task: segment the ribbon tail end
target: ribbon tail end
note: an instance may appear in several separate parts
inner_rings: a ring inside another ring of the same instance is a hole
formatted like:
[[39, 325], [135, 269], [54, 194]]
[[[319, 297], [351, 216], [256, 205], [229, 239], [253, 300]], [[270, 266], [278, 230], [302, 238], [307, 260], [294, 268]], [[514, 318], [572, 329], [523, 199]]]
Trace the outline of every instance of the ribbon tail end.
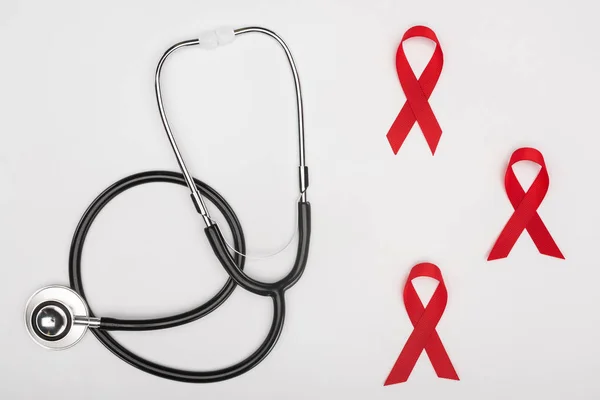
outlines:
[[436, 132], [435, 133], [431, 133], [427, 128], [423, 132], [424, 135], [429, 148], [432, 154], [432, 156], [434, 156], [440, 141], [442, 133], [441, 128], [440, 129], [438, 125]]
[[442, 379], [457, 381], [460, 381], [459, 377], [457, 376], [437, 376]]
[[434, 143], [436, 144], [429, 144], [429, 147], [432, 154], [432, 156], [434, 156], [437, 148], [438, 143]]
[[395, 145], [390, 138], [388, 134], [387, 138], [390, 146], [395, 156], [398, 152], [401, 146]]
[[455, 376], [451, 377], [441, 377], [444, 379], [452, 380], [456, 381], [460, 381], [459, 377], [458, 376]]
[[456, 372], [452, 368], [452, 371], [448, 371], [448, 373], [444, 374], [444, 376], [437, 375], [440, 378], [451, 380], [460, 381], [460, 380]]
[[556, 253], [558, 254], [553, 254], [550, 256], [560, 259], [565, 260], [565, 256], [560, 252]]
[[460, 380], [457, 373], [454, 369], [452, 365], [450, 365], [443, 371], [436, 371], [436, 375], [440, 378], [450, 380], [460, 381]]
[[392, 385], [406, 382], [406, 380], [396, 378], [389, 376], [388, 377], [384, 383], [384, 386], [388, 386]]
[[540, 251], [541, 254], [552, 257], [560, 259], [565, 260], [565, 257], [560, 250], [557, 247], [553, 249], [545, 249], [542, 251]]

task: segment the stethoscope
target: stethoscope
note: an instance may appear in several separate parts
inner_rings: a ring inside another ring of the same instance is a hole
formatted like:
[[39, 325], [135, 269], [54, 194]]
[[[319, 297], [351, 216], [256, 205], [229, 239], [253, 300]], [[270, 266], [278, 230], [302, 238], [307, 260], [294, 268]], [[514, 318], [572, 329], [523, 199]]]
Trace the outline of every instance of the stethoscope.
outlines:
[[[220, 381], [232, 378], [249, 371], [264, 359], [274, 347], [282, 331], [285, 314], [285, 292], [299, 280], [307, 264], [311, 227], [311, 208], [307, 200], [308, 170], [305, 163], [303, 111], [301, 89], [297, 69], [289, 48], [279, 36], [270, 30], [259, 27], [248, 27], [234, 30], [222, 29], [206, 32], [198, 39], [187, 40], [176, 44], [167, 50], [158, 62], [155, 77], [155, 92], [161, 119], [181, 171], [177, 173], [166, 171], [150, 171], [131, 175], [115, 183], [102, 192], [90, 205], [83, 215], [75, 231], [70, 250], [69, 265], [70, 287], [53, 285], [40, 289], [26, 302], [25, 321], [28, 332], [35, 342], [48, 349], [66, 349], [80, 341], [89, 327], [99, 341], [114, 354], [126, 362], [141, 370], [160, 377], [184, 382], [205, 383]], [[165, 114], [160, 83], [162, 67], [169, 55], [182, 48], [196, 45], [209, 49], [232, 42], [236, 36], [252, 32], [265, 34], [276, 40], [284, 50], [294, 78], [297, 108], [299, 151], [299, 176], [300, 190], [298, 204], [298, 247], [295, 261], [289, 274], [275, 283], [266, 283], [253, 279], [243, 272], [245, 257], [245, 242], [241, 226], [233, 210], [223, 197], [208, 185], [192, 177], [184, 162]], [[84, 242], [92, 223], [105, 206], [120, 193], [136, 186], [153, 182], [165, 182], [188, 186], [191, 192], [191, 198], [197, 211], [202, 217], [206, 226], [205, 233], [214, 253], [229, 276], [223, 288], [212, 298], [204, 304], [189, 311], [168, 317], [129, 320], [95, 316], [87, 303], [81, 275], [81, 261]], [[143, 331], [163, 329], [179, 326], [199, 319], [216, 309], [231, 295], [237, 284], [256, 295], [272, 297], [274, 312], [270, 329], [262, 344], [244, 360], [225, 368], [209, 371], [190, 371], [168, 367], [148, 360], [132, 352], [116, 341], [108, 331]], [[206, 206], [206, 198], [223, 214], [232, 233], [233, 243], [230, 249], [218, 226], [210, 216]]]

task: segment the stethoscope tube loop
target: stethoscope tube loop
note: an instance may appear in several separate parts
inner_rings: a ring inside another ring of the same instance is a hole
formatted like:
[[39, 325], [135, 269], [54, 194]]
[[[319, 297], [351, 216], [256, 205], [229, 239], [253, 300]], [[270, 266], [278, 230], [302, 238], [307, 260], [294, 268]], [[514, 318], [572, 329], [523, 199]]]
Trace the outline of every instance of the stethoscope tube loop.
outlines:
[[[129, 189], [143, 184], [159, 182], [172, 183], [185, 186], [186, 182], [181, 174], [168, 171], [149, 171], [129, 176], [115, 183], [101, 193], [90, 205], [84, 213], [75, 231], [71, 245], [69, 264], [70, 285], [75, 290], [85, 299], [81, 275], [81, 266], [83, 246], [89, 230], [94, 220], [106, 205], [119, 194]], [[224, 302], [232, 293], [236, 285], [230, 277], [221, 290], [205, 304], [192, 310], [168, 317], [160, 318], [133, 320], [124, 320], [109, 318], [102, 318], [102, 329], [115, 330], [129, 330], [134, 331], [163, 329], [170, 328], [194, 321], [210, 313]], [[195, 179], [195, 184], [200, 192], [214, 204], [223, 215], [232, 233], [234, 246], [240, 252], [245, 252], [245, 241], [240, 223], [232, 208], [221, 195], [212, 188], [200, 181]], [[233, 259], [243, 269], [245, 262], [244, 257], [236, 254]], [[94, 316], [91, 310], [89, 315]]]
[[220, 230], [216, 224], [205, 228], [205, 232], [215, 254], [231, 278], [239, 285], [250, 292], [263, 296], [275, 296], [276, 293], [283, 293], [297, 282], [304, 270], [307, 263], [310, 239], [311, 226], [310, 203], [304, 202], [298, 202], [298, 231], [299, 235], [297, 255], [293, 266], [290, 272], [283, 278], [276, 282], [272, 283], [261, 282], [250, 277], [239, 268], [230, 253]]
[[283, 328], [285, 317], [285, 302], [283, 294], [279, 293], [275, 293], [272, 297], [273, 305], [273, 316], [270, 329], [266, 337], [259, 347], [250, 355], [245, 359], [229, 367], [211, 371], [191, 371], [174, 368], [161, 365], [143, 358], [130, 351], [117, 342], [113, 337], [106, 332], [101, 331], [93, 331], [97, 338], [114, 354], [131, 365], [145, 372], [164, 378], [172, 380], [190, 383], [212, 383], [227, 380], [248, 372], [266, 358], [272, 350], [280, 337]]
[[[285, 319], [285, 303], [284, 292], [298, 280], [306, 264], [310, 234], [310, 204], [299, 202], [299, 235], [298, 258], [291, 271], [285, 278], [273, 284], [269, 284], [255, 281], [243, 273], [244, 257], [236, 253], [232, 256], [227, 252], [221, 232], [216, 225], [206, 228], [211, 244], [218, 243], [214, 248], [228, 253], [224, 266], [230, 277], [221, 291], [205, 304], [190, 311], [169, 317], [139, 320], [127, 320], [104, 317], [100, 318], [99, 328], [91, 331], [101, 343], [114, 354], [131, 365], [145, 372], [167, 379], [195, 383], [208, 383], [230, 379], [246, 372], [258, 365], [271, 351], [279, 339]], [[189, 371], [161, 365], [146, 359], [132, 352], [116, 341], [109, 331], [140, 331], [170, 328], [194, 321], [213, 311], [229, 297], [236, 286], [237, 279], [245, 289], [249, 281], [256, 282], [256, 286], [248, 286], [271, 298], [273, 302], [273, 315], [270, 329], [266, 337], [258, 348], [249, 356], [232, 366], [212, 371]], [[164, 182], [185, 185], [185, 179], [182, 174], [165, 171], [150, 171], [127, 177], [117, 182], [101, 193], [88, 208], [79, 222], [72, 241], [69, 263], [69, 274], [71, 287], [87, 302], [82, 280], [81, 267], [84, 242], [91, 225], [104, 207], [119, 194], [126, 190], [142, 184], [154, 182]], [[244, 239], [240, 224], [234, 212], [224, 199], [214, 189], [198, 180], [194, 180], [197, 189], [222, 212], [233, 234], [234, 246], [237, 251], [245, 251]], [[96, 318], [92, 310], [88, 305], [90, 318]], [[217, 257], [222, 261], [222, 256]]]

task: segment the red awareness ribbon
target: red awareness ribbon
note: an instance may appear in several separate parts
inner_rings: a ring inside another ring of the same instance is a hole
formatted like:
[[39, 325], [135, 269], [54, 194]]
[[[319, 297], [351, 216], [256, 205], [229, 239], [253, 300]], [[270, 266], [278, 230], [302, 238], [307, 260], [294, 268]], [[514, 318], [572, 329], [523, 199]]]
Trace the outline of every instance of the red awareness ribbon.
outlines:
[[[444, 312], [447, 302], [447, 292], [440, 269], [436, 265], [429, 263], [420, 263], [412, 268], [404, 288], [404, 302], [407, 313], [414, 328], [385, 382], [384, 386], [406, 382], [423, 350], [425, 350], [438, 377], [455, 380], [460, 380], [442, 343], [437, 332], [436, 327]], [[428, 277], [439, 281], [438, 285], [426, 307], [424, 307], [411, 281], [418, 277]]]
[[[391, 127], [387, 135], [388, 140], [394, 153], [396, 155], [414, 124], [418, 122], [433, 155], [441, 138], [442, 131], [430, 105], [428, 101], [439, 79], [443, 65], [443, 53], [437, 37], [433, 30], [424, 26], [415, 26], [406, 31], [397, 50], [396, 59], [396, 67], [399, 80], [406, 97], [406, 101]], [[423, 37], [435, 42], [436, 47], [430, 60], [418, 80], [407, 59], [403, 47], [404, 41], [416, 37]]]
[[[556, 244], [537, 212], [538, 208], [542, 202], [548, 190], [549, 184], [549, 177], [543, 156], [536, 148], [519, 148], [512, 154], [505, 175], [505, 190], [512, 205], [515, 210], [497, 239], [488, 257], [488, 261], [507, 257], [522, 232], [526, 229], [538, 250], [542, 254], [562, 259], [565, 258]], [[512, 167], [515, 163], [526, 160], [536, 163], [542, 168], [526, 193], [515, 176]]]

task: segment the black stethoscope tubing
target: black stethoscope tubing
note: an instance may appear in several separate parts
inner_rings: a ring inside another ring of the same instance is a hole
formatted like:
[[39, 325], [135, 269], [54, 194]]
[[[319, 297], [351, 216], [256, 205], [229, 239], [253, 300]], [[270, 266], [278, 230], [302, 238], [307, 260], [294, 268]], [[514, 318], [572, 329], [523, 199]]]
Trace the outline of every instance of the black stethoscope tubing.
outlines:
[[[299, 280], [305, 268], [308, 255], [310, 236], [310, 203], [299, 201], [298, 206], [298, 231], [299, 235], [297, 255], [292, 270], [282, 279], [274, 283], [259, 282], [243, 273], [244, 257], [234, 252], [233, 256], [228, 250], [221, 232], [216, 224], [204, 229], [215, 254], [230, 277], [221, 290], [212, 298], [204, 304], [189, 311], [168, 317], [149, 319], [129, 320], [101, 317], [99, 329], [91, 330], [98, 340], [115, 355], [131, 365], [145, 372], [171, 380], [196, 383], [208, 383], [230, 379], [248, 371], [261, 362], [270, 352], [278, 341], [285, 320], [285, 306], [284, 293]], [[116, 341], [109, 331], [139, 331], [163, 329], [179, 326], [196, 320], [212, 312], [228, 298], [237, 285], [258, 295], [271, 297], [273, 302], [273, 318], [268, 334], [262, 343], [253, 353], [243, 360], [229, 367], [208, 371], [192, 371], [173, 368], [156, 363], [139, 356]], [[86, 237], [95, 219], [104, 207], [119, 194], [138, 185], [155, 182], [166, 182], [185, 186], [186, 182], [182, 174], [165, 171], [150, 171], [129, 176], [110, 186], [95, 199], [84, 213], [75, 231], [71, 246], [69, 261], [70, 286], [87, 301], [83, 285], [81, 273], [82, 254]], [[223, 214], [232, 233], [235, 250], [241, 254], [246, 250], [242, 228], [233, 210], [222, 196], [209, 186], [194, 178], [196, 187], [204, 197], [210, 201]], [[90, 317], [94, 315], [90, 306]]]

